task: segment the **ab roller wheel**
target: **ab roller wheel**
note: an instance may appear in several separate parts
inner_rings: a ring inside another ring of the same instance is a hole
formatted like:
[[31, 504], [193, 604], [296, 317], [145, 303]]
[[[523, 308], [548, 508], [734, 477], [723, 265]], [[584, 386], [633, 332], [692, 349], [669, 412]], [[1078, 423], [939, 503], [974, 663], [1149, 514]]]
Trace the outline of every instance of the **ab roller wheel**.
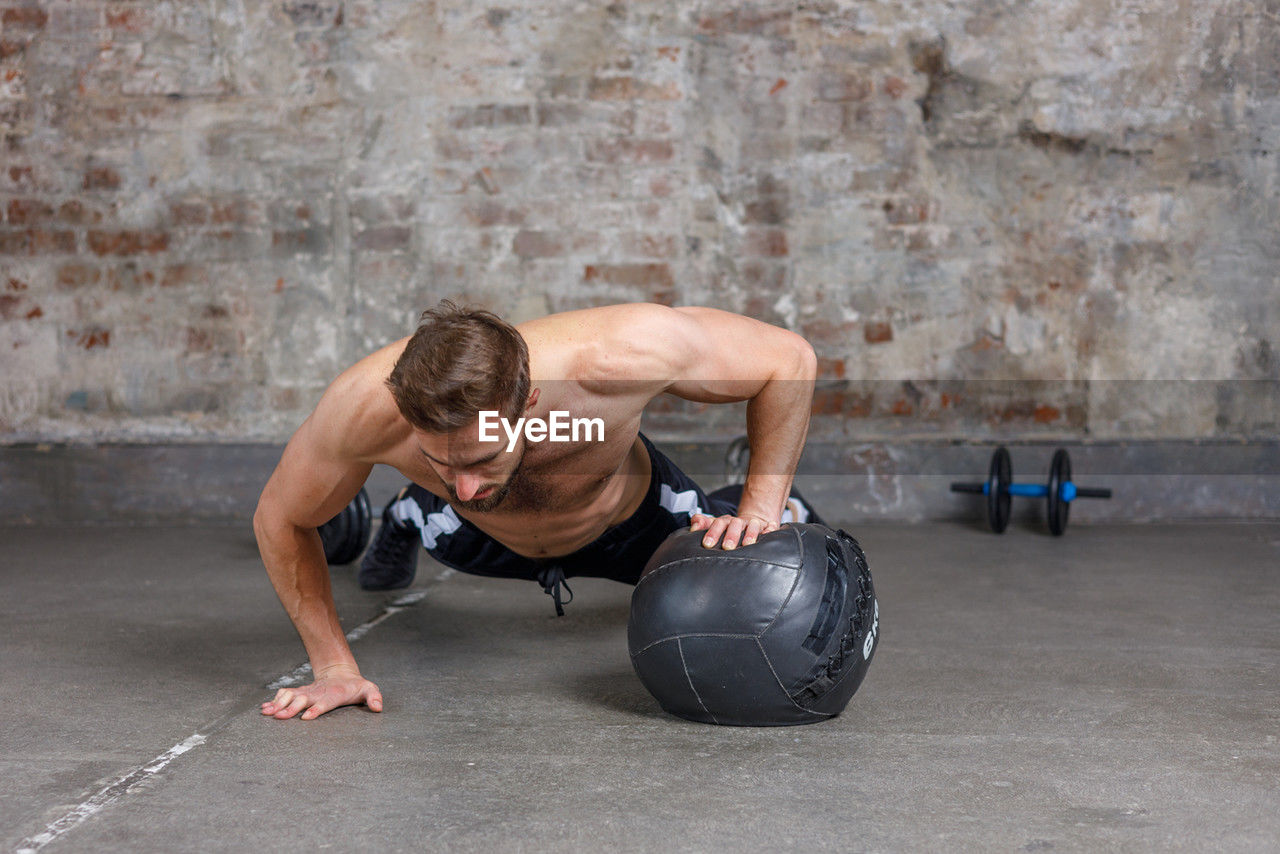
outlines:
[[1013, 483], [1010, 454], [1005, 447], [999, 447], [993, 454], [986, 483], [952, 483], [950, 489], [954, 492], [982, 494], [986, 496], [989, 525], [995, 533], [1003, 533], [1009, 522], [1012, 496], [1045, 498], [1049, 528], [1053, 535], [1061, 536], [1066, 530], [1071, 502], [1079, 498], [1112, 498], [1111, 489], [1076, 486], [1072, 479], [1070, 460], [1066, 449], [1058, 449], [1053, 456], [1046, 485]]

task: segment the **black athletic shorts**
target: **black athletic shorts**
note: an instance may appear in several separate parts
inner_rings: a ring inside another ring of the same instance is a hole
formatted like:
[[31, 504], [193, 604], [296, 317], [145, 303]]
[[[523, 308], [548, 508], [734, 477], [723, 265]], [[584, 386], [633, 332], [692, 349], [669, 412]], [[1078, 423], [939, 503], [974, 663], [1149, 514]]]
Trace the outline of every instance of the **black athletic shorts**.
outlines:
[[[648, 491], [637, 510], [628, 519], [606, 530], [599, 538], [569, 555], [537, 560], [516, 554], [455, 513], [452, 507], [443, 499], [412, 483], [389, 508], [395, 519], [418, 530], [426, 550], [439, 562], [460, 571], [486, 576], [535, 580], [555, 599], [560, 614], [560, 587], [566, 578], [582, 576], [607, 578], [635, 585], [649, 557], [673, 531], [690, 527], [692, 514], [722, 515], [735, 513], [742, 489], [740, 485], [727, 486], [708, 494], [640, 434], [651, 461], [652, 475]], [[782, 521], [822, 521], [795, 492]]]

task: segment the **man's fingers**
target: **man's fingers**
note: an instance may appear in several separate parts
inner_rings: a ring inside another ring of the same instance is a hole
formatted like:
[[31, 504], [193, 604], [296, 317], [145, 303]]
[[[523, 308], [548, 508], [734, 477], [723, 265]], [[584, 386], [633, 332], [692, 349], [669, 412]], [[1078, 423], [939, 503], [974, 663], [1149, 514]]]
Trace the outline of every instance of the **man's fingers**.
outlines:
[[275, 713], [274, 717], [281, 720], [288, 719], [296, 715], [301, 711], [309, 706], [310, 702], [309, 698], [301, 694], [294, 696], [292, 701], [285, 708], [281, 709]]
[[691, 517], [691, 531], [695, 531], [704, 530], [712, 524], [714, 517], [703, 514], [693, 514]]
[[[714, 518], [695, 516], [692, 531], [705, 529], [702, 545], [707, 548], [714, 548], [719, 544], [724, 550], [732, 550], [738, 547], [755, 544], [762, 534], [779, 529], [780, 525], [758, 517], [743, 518], [726, 515]], [[702, 525], [697, 524], [699, 519], [710, 519], [709, 523]]]
[[713, 548], [717, 545], [728, 526], [728, 519], [733, 517], [716, 517], [707, 528], [702, 543], [704, 547]]
[[304, 711], [299, 719], [303, 720], [311, 720], [331, 710], [335, 705], [324, 701], [318, 700]]
[[262, 713], [268, 715], [273, 715], [278, 711], [288, 705], [293, 696], [293, 690], [282, 688], [277, 691], [277, 693], [273, 699], [262, 704]]
[[743, 532], [747, 525], [746, 521], [739, 518], [733, 517], [727, 524], [721, 545], [724, 550], [732, 550], [737, 547], [742, 538]]
[[366, 692], [365, 699], [366, 704], [372, 711], [379, 712], [383, 711], [383, 699], [376, 687]]

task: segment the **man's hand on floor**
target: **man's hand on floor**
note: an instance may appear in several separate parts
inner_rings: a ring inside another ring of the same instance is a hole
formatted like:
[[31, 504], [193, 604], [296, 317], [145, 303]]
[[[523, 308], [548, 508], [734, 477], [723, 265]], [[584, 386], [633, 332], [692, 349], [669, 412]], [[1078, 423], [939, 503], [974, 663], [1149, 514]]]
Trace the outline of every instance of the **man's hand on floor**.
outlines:
[[280, 689], [272, 700], [261, 704], [261, 714], [282, 720], [291, 718], [301, 713], [301, 720], [310, 720], [341, 706], [364, 704], [372, 711], [381, 712], [383, 707], [382, 695], [375, 684], [361, 676], [357, 669], [343, 665], [336, 665], [322, 671], [312, 683], [304, 686]]

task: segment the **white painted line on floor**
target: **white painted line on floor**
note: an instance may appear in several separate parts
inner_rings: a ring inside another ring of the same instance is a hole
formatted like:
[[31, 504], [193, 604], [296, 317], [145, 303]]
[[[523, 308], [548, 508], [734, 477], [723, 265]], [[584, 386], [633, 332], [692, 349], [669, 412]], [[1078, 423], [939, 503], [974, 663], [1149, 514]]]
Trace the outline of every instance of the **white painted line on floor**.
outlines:
[[16, 854], [33, 854], [73, 828], [121, 798], [137, 785], [158, 773], [178, 756], [204, 743], [207, 736], [195, 733], [145, 765], [135, 769], [104, 788], [47, 827], [44, 831], [21, 842]]
[[[380, 615], [348, 632], [345, 637], [350, 642], [354, 642], [362, 638], [376, 626], [395, 614], [420, 603], [430, 593], [430, 589], [407, 594], [391, 602]], [[312, 671], [309, 662], [300, 665], [292, 671], [277, 678], [266, 686], [268, 690], [274, 690], [301, 685], [310, 678]], [[441, 582], [457, 572], [452, 569], [445, 569], [433, 581]]]
[[[205, 743], [209, 735], [197, 732], [145, 764], [127, 773], [47, 826], [44, 831], [21, 842], [14, 854], [34, 854], [69, 831], [120, 799], [140, 784], [157, 774], [179, 756]], [[421, 602], [430, 593], [430, 589], [410, 593], [392, 601], [380, 615], [348, 632], [345, 636], [350, 643], [363, 637], [373, 628], [392, 616]], [[268, 684], [266, 689], [274, 690], [299, 684], [311, 674], [310, 664], [304, 664]], [[238, 710], [230, 715], [225, 715], [206, 728], [211, 734], [239, 714]], [[440, 582], [454, 574], [456, 570], [446, 569], [433, 580]]]

